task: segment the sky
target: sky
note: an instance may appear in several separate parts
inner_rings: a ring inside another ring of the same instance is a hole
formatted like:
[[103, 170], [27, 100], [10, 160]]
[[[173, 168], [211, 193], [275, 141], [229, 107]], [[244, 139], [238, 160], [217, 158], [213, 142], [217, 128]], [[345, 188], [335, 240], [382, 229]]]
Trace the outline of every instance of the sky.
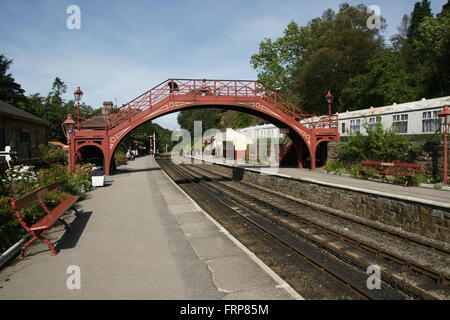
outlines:
[[[258, 52], [259, 44], [264, 38], [276, 39], [281, 36], [288, 23], [293, 20], [302, 25], [319, 16], [329, 7], [337, 11], [342, 0], [183, 0], [127, 0], [0, 0], [0, 53], [14, 61], [9, 71], [28, 95], [36, 93], [47, 95], [56, 76], [60, 77], [68, 87], [64, 99], [73, 99], [73, 92], [79, 85], [84, 92], [83, 102], [95, 108], [100, 107], [104, 101], [112, 101], [120, 105], [124, 104], [168, 78], [227, 79], [257, 79], [257, 74], [250, 64], [251, 55]], [[383, 33], [386, 39], [395, 34], [404, 14], [411, 13], [416, 0], [378, 0], [364, 1], [345, 1], [353, 4], [377, 5], [386, 19], [388, 27]], [[80, 7], [80, 29], [69, 29], [66, 24], [72, 13], [65, 12], [71, 4]], [[171, 130], [178, 128], [175, 114], [170, 114], [154, 121]], [[446, 0], [431, 0], [433, 13], [439, 13]]]

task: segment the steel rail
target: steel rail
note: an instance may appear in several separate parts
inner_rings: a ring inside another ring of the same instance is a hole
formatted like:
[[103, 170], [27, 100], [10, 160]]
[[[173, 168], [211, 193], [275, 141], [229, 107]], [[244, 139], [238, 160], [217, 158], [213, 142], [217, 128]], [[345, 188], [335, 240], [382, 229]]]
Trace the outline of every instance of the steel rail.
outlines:
[[[177, 172], [181, 177], [188, 180], [193, 183], [203, 192], [207, 194], [224, 206], [272, 237], [307, 260], [311, 264], [323, 272], [331, 276], [342, 284], [351, 291], [364, 299], [371, 299], [374, 297], [363, 291], [363, 288], [359, 288], [353, 284], [341, 273], [335, 270], [330, 270], [330, 267], [319, 261], [311, 255], [304, 252], [287, 239], [282, 239], [282, 237], [290, 237], [285, 232], [287, 228], [283, 228], [277, 232], [275, 231], [276, 225], [271, 221], [265, 223], [255, 215], [249, 214], [250, 212], [242, 213], [234, 207], [224, 202], [217, 194], [222, 192], [219, 190], [215, 190], [210, 187], [195, 181], [197, 179], [192, 175], [169, 161], [166, 161], [172, 170]], [[298, 238], [298, 236], [294, 234], [290, 236]], [[365, 273], [364, 277], [368, 277]]]
[[[323, 212], [322, 213], [334, 216], [334, 217], [348, 221], [351, 223], [357, 224], [367, 228], [375, 230], [394, 236], [394, 237], [407, 240], [422, 248], [427, 248], [432, 250], [432, 251], [440, 253], [450, 257], [450, 250], [442, 246], [435, 245], [416, 239], [405, 236], [393, 231], [385, 229], [375, 225], [369, 225], [357, 220], [353, 219], [350, 217], [342, 216], [331, 212], [327, 212], [321, 209], [316, 208], [312, 210]], [[246, 182], [242, 181], [234, 181], [237, 183], [250, 187], [258, 189], [263, 192], [269, 193], [275, 196], [279, 197], [283, 199], [291, 202], [295, 202], [303, 206], [309, 206], [302, 202], [297, 199], [293, 199], [286, 196], [275, 191], [258, 186], [250, 184]], [[214, 175], [229, 179], [231, 182], [232, 178], [218, 172], [214, 172], [206, 169], [204, 167], [200, 167], [192, 165], [199, 169]]]
[[[387, 259], [407, 267], [411, 270], [415, 271], [434, 279], [438, 282], [442, 282], [443, 285], [449, 287], [450, 285], [450, 277], [428, 267], [420, 265], [393, 253], [376, 247], [369, 243], [348, 235], [345, 235], [336, 230], [297, 215], [287, 210], [274, 205], [258, 197], [243, 192], [219, 181], [214, 182], [240, 195], [251, 199], [260, 204], [287, 215], [292, 216], [299, 220], [307, 226], [311, 226], [328, 234], [332, 235], [341, 240], [354, 245], [355, 243], [362, 248], [368, 251], [382, 256]], [[217, 176], [221, 176], [216, 173], [210, 172], [203, 168], [198, 168]], [[371, 227], [360, 223], [356, 223], [370, 229]], [[280, 195], [273, 195], [282, 198]]]

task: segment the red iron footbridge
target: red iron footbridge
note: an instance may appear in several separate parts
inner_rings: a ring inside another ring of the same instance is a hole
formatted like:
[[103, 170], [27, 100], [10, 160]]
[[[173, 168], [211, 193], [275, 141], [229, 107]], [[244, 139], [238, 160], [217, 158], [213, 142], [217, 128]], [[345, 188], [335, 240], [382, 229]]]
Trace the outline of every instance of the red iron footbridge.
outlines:
[[258, 81], [242, 80], [172, 79], [168, 79], [119, 108], [112, 110], [110, 114], [95, 116], [86, 120], [75, 114], [73, 131], [68, 135], [69, 153], [69, 167], [74, 168], [76, 159], [82, 159], [83, 149], [87, 147], [95, 147], [103, 154], [105, 173], [109, 175], [114, 154], [121, 141], [134, 129], [147, 122], [168, 114], [179, 111], [196, 108], [224, 108], [252, 114], [264, 119], [281, 128], [288, 129], [289, 142], [284, 143], [280, 149], [282, 158], [294, 148], [297, 158], [298, 167], [304, 167], [307, 161], [311, 170], [316, 168], [316, 152], [319, 145], [324, 142], [339, 141], [338, 122], [337, 115], [330, 115], [318, 116], [305, 113], [302, 109], [278, 93], [266, 87]]

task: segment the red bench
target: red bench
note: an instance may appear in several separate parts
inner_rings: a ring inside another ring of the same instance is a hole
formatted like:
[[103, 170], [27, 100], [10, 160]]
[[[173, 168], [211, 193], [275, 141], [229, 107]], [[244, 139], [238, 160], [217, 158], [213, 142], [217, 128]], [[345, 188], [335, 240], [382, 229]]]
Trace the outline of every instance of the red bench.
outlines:
[[[32, 237], [22, 248], [19, 256], [20, 260], [24, 258], [25, 250], [35, 241], [39, 240], [47, 244], [50, 249], [52, 256], [56, 255], [56, 251], [52, 243], [44, 237], [50, 228], [58, 221], [62, 223], [67, 231], [70, 231], [69, 225], [60, 217], [66, 212], [71, 209], [74, 210], [78, 218], [79, 212], [73, 207], [78, 200], [80, 196], [70, 196], [64, 199], [59, 192], [58, 197], [61, 202], [57, 207], [50, 211], [43, 201], [50, 192], [57, 192], [60, 184], [56, 182], [36, 190], [18, 199], [12, 199], [12, 206], [14, 213], [20, 224]], [[28, 226], [24, 221], [22, 217], [21, 210], [26, 208], [35, 203], [35, 200], [39, 202], [41, 207], [46, 214], [43, 218], [31, 226]]]
[[381, 175], [379, 182], [384, 178], [388, 182], [387, 176], [398, 176], [407, 178], [405, 185], [407, 188], [408, 183], [412, 183], [414, 178], [417, 174], [417, 170], [421, 169], [423, 166], [418, 164], [398, 163], [380, 162], [368, 161], [364, 161], [360, 163], [365, 166], [364, 169], [358, 169], [360, 175], [366, 177], [365, 173], [376, 173]]

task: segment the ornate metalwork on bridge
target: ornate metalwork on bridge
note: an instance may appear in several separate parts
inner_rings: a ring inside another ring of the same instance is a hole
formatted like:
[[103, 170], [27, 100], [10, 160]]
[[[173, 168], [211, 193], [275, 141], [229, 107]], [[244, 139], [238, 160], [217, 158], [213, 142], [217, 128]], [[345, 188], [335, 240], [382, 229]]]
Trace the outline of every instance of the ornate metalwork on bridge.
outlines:
[[85, 119], [78, 118], [69, 142], [69, 167], [74, 168], [76, 159], [81, 157], [81, 149], [88, 146], [98, 148], [103, 154], [106, 174], [109, 174], [114, 153], [121, 140], [134, 129], [146, 122], [170, 113], [187, 109], [206, 107], [217, 107], [231, 109], [256, 115], [265, 119], [280, 127], [289, 129], [289, 134], [296, 150], [299, 167], [302, 167], [305, 152], [309, 154], [311, 170], [315, 168], [316, 148], [323, 141], [339, 141], [337, 115], [316, 116], [304, 113], [300, 108], [278, 93], [266, 87], [257, 81], [238, 80], [170, 79], [163, 82], [126, 104], [108, 114]]

